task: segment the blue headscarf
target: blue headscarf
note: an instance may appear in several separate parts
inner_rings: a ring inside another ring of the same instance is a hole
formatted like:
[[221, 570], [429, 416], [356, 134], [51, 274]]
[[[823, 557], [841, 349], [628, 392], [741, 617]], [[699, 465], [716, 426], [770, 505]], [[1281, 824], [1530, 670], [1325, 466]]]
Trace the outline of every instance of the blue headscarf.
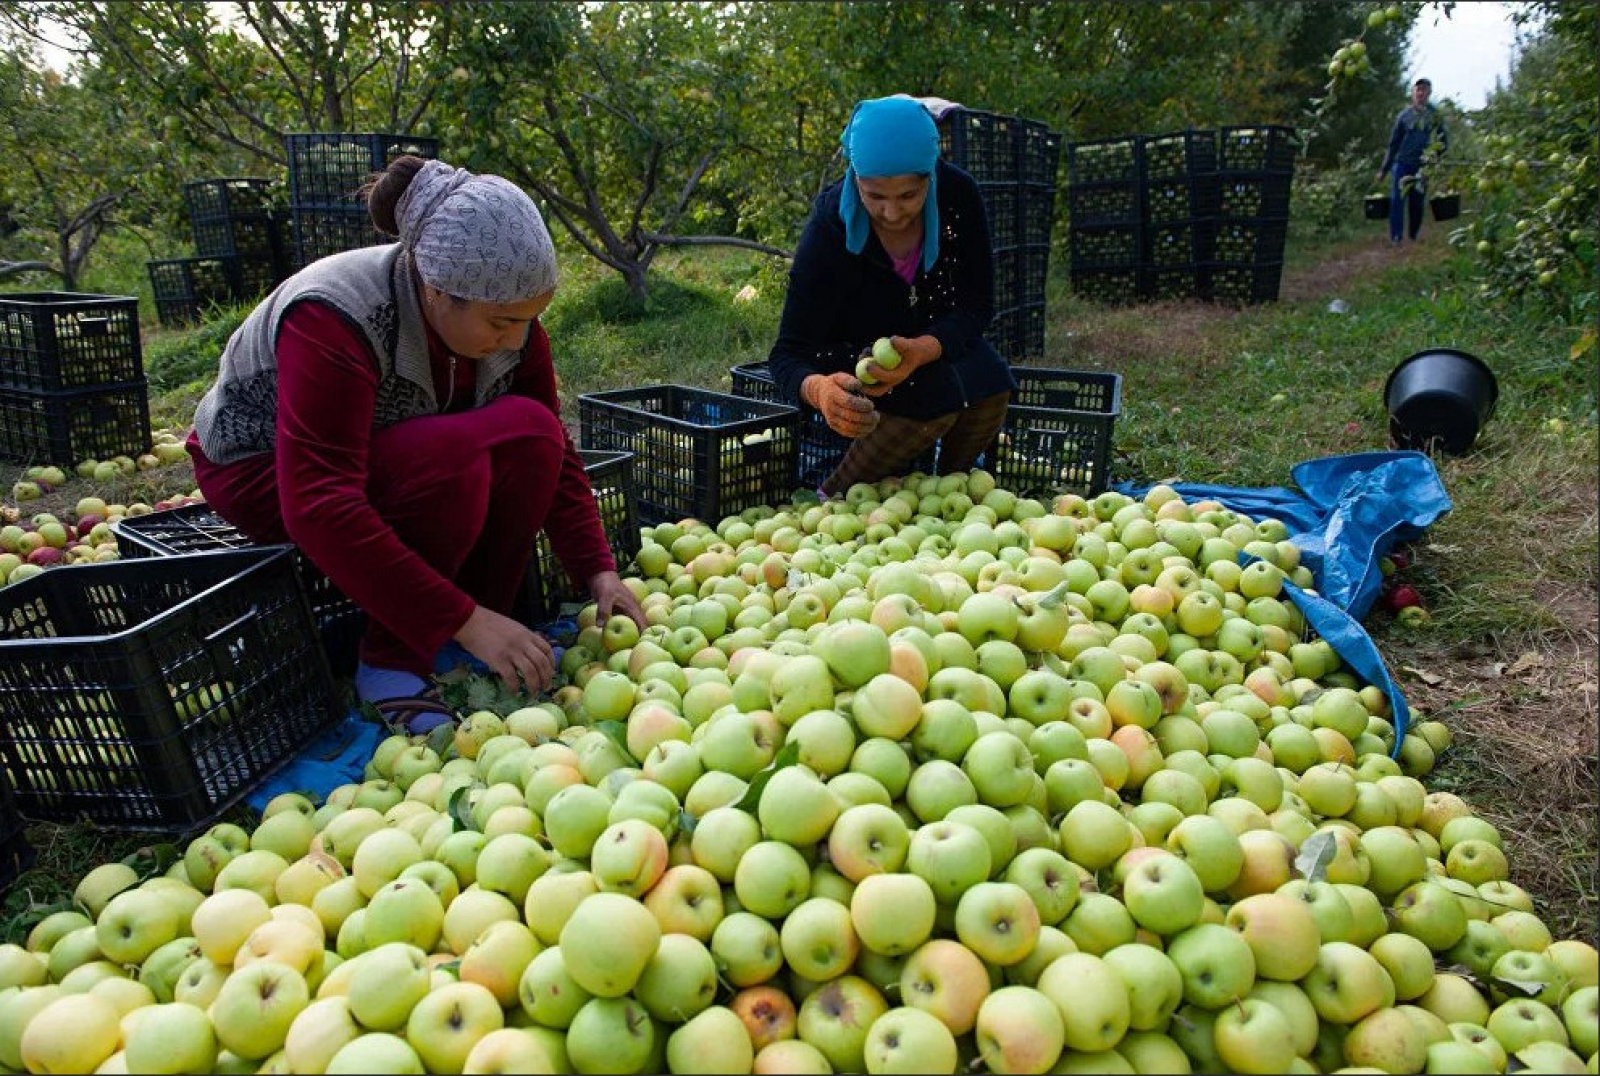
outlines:
[[934, 121], [922, 104], [906, 96], [864, 100], [857, 105], [840, 139], [848, 165], [841, 192], [839, 213], [846, 230], [846, 249], [857, 255], [864, 249], [870, 229], [870, 219], [860, 200], [855, 177], [871, 178], [911, 174], [928, 174], [929, 187], [924, 209], [924, 233], [921, 268], [929, 271], [938, 257], [939, 224], [935, 167], [940, 155], [939, 135]]

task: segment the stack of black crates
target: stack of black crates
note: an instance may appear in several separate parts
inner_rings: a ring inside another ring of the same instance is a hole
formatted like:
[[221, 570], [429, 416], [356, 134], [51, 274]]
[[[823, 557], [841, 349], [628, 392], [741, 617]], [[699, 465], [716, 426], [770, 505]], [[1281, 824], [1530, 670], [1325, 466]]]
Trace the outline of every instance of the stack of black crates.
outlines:
[[54, 464], [69, 467], [83, 460], [138, 455], [149, 450], [150, 438], [147, 386], [143, 371], [136, 298], [67, 292], [0, 293], [0, 457], [31, 464]]
[[995, 315], [986, 337], [1008, 361], [1044, 354], [1045, 296], [1061, 142], [1059, 135], [1040, 122], [960, 107], [946, 113], [940, 122], [942, 150], [946, 159], [974, 176], [984, 200], [993, 251]]
[[435, 159], [440, 151], [438, 139], [386, 133], [338, 133], [292, 133], [286, 135], [290, 202], [289, 209], [293, 231], [293, 269], [299, 269], [327, 255], [361, 247], [386, 244], [395, 240], [374, 228], [358, 191], [376, 173], [402, 154]]
[[1275, 301], [1278, 294], [1287, 228], [1295, 146], [1293, 128], [1278, 126], [1239, 126], [1073, 143], [1067, 148], [1070, 269], [1073, 291], [1097, 302], [1122, 303], [1148, 299], [1198, 299], [1231, 303]]
[[210, 305], [251, 301], [275, 287], [290, 272], [290, 254], [285, 217], [271, 180], [255, 177], [230, 177], [198, 180], [184, 185], [184, 196], [196, 252], [196, 257], [156, 260], [147, 263], [158, 317], [164, 326], [195, 324]]

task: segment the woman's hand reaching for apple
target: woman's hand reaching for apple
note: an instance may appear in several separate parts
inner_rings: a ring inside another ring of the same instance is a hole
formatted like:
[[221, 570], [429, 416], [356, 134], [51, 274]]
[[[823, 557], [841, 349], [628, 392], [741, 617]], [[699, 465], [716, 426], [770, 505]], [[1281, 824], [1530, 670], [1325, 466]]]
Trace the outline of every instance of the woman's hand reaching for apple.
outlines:
[[[913, 338], [899, 337], [881, 338], [870, 352], [864, 352], [857, 366], [857, 377], [862, 382], [864, 395], [875, 397], [886, 395], [912, 375], [917, 369], [942, 357], [942, 345], [935, 336], [926, 335]], [[886, 367], [885, 361], [895, 364]]]

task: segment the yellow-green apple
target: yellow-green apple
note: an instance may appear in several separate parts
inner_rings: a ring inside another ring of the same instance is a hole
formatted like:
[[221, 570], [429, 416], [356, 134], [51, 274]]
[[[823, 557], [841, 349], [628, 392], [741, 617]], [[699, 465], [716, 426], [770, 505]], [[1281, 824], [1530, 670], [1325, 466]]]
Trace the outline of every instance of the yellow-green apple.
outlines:
[[1569, 984], [1565, 972], [1544, 953], [1512, 949], [1497, 959], [1490, 972], [1491, 999], [1498, 1003], [1513, 997], [1530, 997], [1553, 1008], [1558, 1006], [1569, 992]]
[[765, 835], [771, 839], [800, 847], [808, 847], [827, 837], [840, 813], [840, 805], [829, 788], [809, 769], [799, 765], [777, 770], [762, 790], [756, 814]]
[[1366, 830], [1358, 839], [1372, 869], [1366, 884], [1380, 899], [1391, 901], [1403, 890], [1422, 879], [1426, 873], [1426, 857], [1409, 831], [1392, 824]]
[[403, 1028], [412, 1009], [430, 990], [431, 973], [426, 956], [419, 948], [401, 943], [390, 943], [360, 955], [358, 967], [350, 973], [348, 999], [351, 1013], [362, 1026], [372, 1031], [396, 1031]]
[[973, 1029], [980, 1006], [992, 989], [989, 973], [980, 959], [966, 947], [953, 940], [936, 938], [927, 942], [908, 957], [903, 967], [899, 984], [901, 998], [905, 1004], [925, 1010], [940, 1019], [954, 1035], [961, 1036]]
[[848, 717], [834, 709], [822, 709], [805, 714], [792, 724], [785, 739], [785, 744], [794, 743], [799, 745], [800, 756], [798, 761], [824, 779], [831, 778], [847, 770], [856, 745], [856, 735]]
[[761, 840], [760, 825], [751, 814], [733, 807], [725, 806], [711, 809], [701, 817], [691, 837], [691, 850], [695, 863], [708, 871], [721, 883], [731, 883], [742, 855]]
[[710, 947], [729, 982], [736, 987], [749, 987], [767, 982], [782, 968], [783, 957], [778, 929], [767, 920], [745, 910], [727, 914], [713, 933]]
[[1005, 881], [1021, 886], [1033, 901], [1042, 925], [1057, 925], [1071, 912], [1079, 897], [1079, 885], [1077, 873], [1070, 862], [1058, 852], [1046, 847], [1032, 847], [1018, 853], [1006, 867], [1003, 877]]
[[684, 863], [669, 868], [644, 897], [644, 904], [656, 918], [663, 934], [676, 933], [688, 934], [704, 942], [708, 942], [716, 926], [722, 920], [724, 909], [721, 888], [717, 878], [704, 868], [691, 863]]
[[1109, 867], [1131, 846], [1133, 829], [1118, 811], [1101, 800], [1084, 800], [1071, 808], [1061, 820], [1059, 830], [1062, 851], [1069, 859], [1091, 871]]
[[36, 1073], [93, 1072], [118, 1049], [120, 1034], [120, 1013], [110, 1001], [89, 993], [68, 993], [48, 1000], [30, 1016], [20, 1034], [19, 1058], [26, 1071]]
[[517, 1002], [519, 983], [526, 968], [542, 947], [524, 923], [512, 921], [502, 921], [491, 924], [462, 955], [458, 971], [459, 980], [483, 986], [503, 1008], [509, 1008]]
[[1202, 922], [1171, 938], [1166, 949], [1167, 954], [1183, 976], [1186, 1001], [1213, 1010], [1247, 994], [1256, 979], [1254, 955], [1249, 944], [1242, 936], [1226, 926]]
[[156, 949], [177, 937], [180, 924], [174, 908], [156, 892], [140, 888], [122, 892], [111, 898], [99, 915], [96, 925], [96, 937], [100, 950], [108, 959], [124, 964], [139, 964]]
[[293, 968], [305, 977], [323, 957], [325, 938], [318, 921], [314, 927], [299, 919], [280, 918], [276, 917], [253, 930], [235, 955], [234, 966], [236, 970], [264, 960], [273, 961]]
[[1061, 922], [1060, 927], [1081, 951], [1099, 955], [1119, 945], [1134, 941], [1138, 931], [1137, 925], [1120, 900], [1106, 893], [1084, 890], [1081, 894], [1071, 913]]
[[991, 876], [991, 853], [988, 843], [978, 830], [969, 825], [955, 822], [936, 822], [922, 826], [912, 835], [905, 863], [911, 872], [923, 878], [932, 888], [937, 899], [953, 907], [964, 891]]
[[651, 1056], [659, 1049], [658, 1037], [661, 1033], [640, 1002], [628, 997], [596, 997], [585, 1004], [575, 1016], [567, 1034], [567, 1051], [576, 1072], [644, 1072]]
[[266, 900], [257, 892], [247, 889], [222, 890], [209, 896], [196, 908], [191, 919], [191, 930], [204, 956], [218, 966], [231, 965], [235, 955], [251, 932], [271, 919], [271, 910]]
[[1329, 942], [1321, 946], [1316, 967], [1301, 981], [1302, 987], [1323, 1021], [1348, 1027], [1383, 1005], [1386, 993], [1393, 988], [1380, 962], [1367, 951], [1346, 942]]
[[1290, 1066], [1296, 1057], [1293, 1029], [1286, 1015], [1266, 1001], [1248, 997], [1218, 1012], [1214, 1028], [1214, 1039], [1217, 1052], [1230, 1071], [1241, 1073], [1275, 1073], [1291, 1071]]
[[1563, 1019], [1551, 1007], [1533, 999], [1519, 998], [1502, 1003], [1491, 1012], [1485, 1026], [1510, 1056], [1514, 1055], [1530, 1044], [1547, 1041], [1566, 1046], [1569, 1040]]
[[392, 942], [402, 942], [430, 952], [437, 945], [443, 928], [445, 909], [438, 895], [421, 878], [395, 878], [382, 886], [371, 896], [363, 920], [363, 937], [368, 949]]
[[861, 944], [878, 953], [894, 956], [910, 953], [922, 945], [932, 933], [935, 921], [936, 903], [933, 890], [925, 879], [910, 873], [878, 873], [861, 877], [849, 902], [851, 920]]
[[1060, 1056], [1063, 1048], [1065, 1032], [1059, 1005], [1041, 990], [1022, 986], [1005, 986], [993, 991], [983, 1001], [979, 1009], [975, 1026], [975, 1045], [987, 1068], [994, 1072], [1047, 1072]]
[[793, 972], [815, 981], [833, 980], [850, 968], [859, 952], [860, 943], [852, 924], [850, 909], [845, 905], [824, 897], [811, 897], [799, 905], [784, 918], [780, 930], [780, 944], [786, 963]]
[[1248, 896], [1231, 906], [1226, 914], [1225, 925], [1239, 932], [1249, 945], [1255, 958], [1257, 975], [1262, 978], [1283, 981], [1296, 981], [1302, 978], [1315, 966], [1322, 941], [1319, 926], [1307, 902], [1279, 891]]
[[1296, 1056], [1307, 1057], [1316, 1047], [1319, 1023], [1318, 1013], [1298, 984], [1259, 979], [1246, 997], [1265, 1001], [1280, 1011], [1288, 1019]]
[[1420, 881], [1407, 887], [1396, 896], [1391, 906], [1391, 917], [1398, 929], [1419, 939], [1435, 952], [1445, 952], [1460, 941], [1465, 933], [1468, 921], [1458, 896], [1436, 882]]
[[1203, 910], [1205, 897], [1200, 879], [1187, 861], [1162, 850], [1138, 863], [1123, 881], [1122, 900], [1138, 926], [1163, 936], [1174, 935], [1198, 923]]
[[569, 859], [588, 858], [594, 843], [608, 824], [611, 799], [599, 789], [587, 784], [574, 784], [562, 788], [554, 793], [548, 802], [544, 815], [547, 836], [558, 854]]
[[1067, 813], [1078, 804], [1087, 801], [1099, 801], [1106, 787], [1100, 770], [1086, 759], [1068, 758], [1051, 763], [1044, 773], [1047, 804], [1052, 813]]
[[1159, 949], [1141, 942], [1115, 946], [1102, 955], [1102, 961], [1119, 976], [1126, 995], [1128, 1010], [1128, 1027], [1140, 1030], [1153, 1030], [1166, 1027], [1169, 1019], [1183, 1001], [1184, 984], [1181, 974], [1169, 957]]
[[284, 1059], [292, 1072], [324, 1072], [333, 1056], [344, 1046], [361, 1036], [362, 1030], [350, 1013], [348, 998], [341, 996], [328, 996], [312, 1001], [295, 1019], [288, 1030], [283, 1047]]
[[1167, 849], [1186, 861], [1194, 870], [1206, 892], [1219, 893], [1232, 886], [1239, 876], [1244, 864], [1244, 854], [1238, 835], [1220, 820], [1207, 815], [1187, 817], [1169, 833], [1166, 843]]
[[524, 1014], [540, 1026], [558, 1029], [566, 1029], [577, 1012], [592, 996], [572, 979], [566, 970], [564, 959], [558, 946], [540, 951], [524, 970], [518, 984], [518, 1001]]
[[123, 863], [117, 862], [104, 864], [91, 869], [78, 883], [73, 892], [73, 902], [87, 911], [90, 919], [97, 919], [114, 896], [138, 884], [139, 876], [131, 867]]
[[1584, 1057], [1594, 1058], [1600, 1046], [1600, 987], [1585, 985], [1572, 992], [1561, 1005], [1561, 1012], [1572, 1048]]
[[963, 944], [986, 962], [1003, 967], [1017, 963], [1030, 953], [1037, 940], [1041, 923], [1036, 906], [1028, 892], [1019, 885], [1008, 882], [979, 882], [961, 894], [955, 912], [955, 931]]
[[218, 1047], [214, 1031], [205, 1011], [191, 1005], [163, 1004], [147, 1006], [128, 1015], [121, 1023], [122, 1047], [129, 1072], [176, 1073], [215, 1071]]
[[[668, 858], [668, 844], [662, 832], [648, 823], [637, 819], [629, 819], [608, 826], [594, 843], [590, 857], [590, 870], [601, 891], [619, 893], [632, 897], [640, 897], [654, 885], [666, 870]], [[518, 899], [515, 894], [508, 894], [514, 901]], [[480, 858], [480, 880], [483, 868]]]
[[844, 975], [825, 984], [808, 995], [798, 1008], [797, 1029], [799, 1038], [813, 1046], [826, 1058], [835, 1071], [855, 1071], [863, 1069], [866, 1037], [871, 1025], [889, 1009], [881, 994], [866, 980], [854, 975]]
[[778, 920], [790, 912], [810, 895], [810, 869], [804, 857], [793, 846], [777, 841], [761, 841], [749, 849], [740, 860], [734, 875], [734, 890], [742, 907], [759, 915]]
[[1434, 953], [1421, 941], [1408, 933], [1390, 932], [1375, 940], [1367, 949], [1385, 969], [1394, 985], [1397, 1001], [1413, 1001], [1424, 996], [1433, 985], [1435, 976]]
[[1363, 1017], [1351, 1027], [1344, 1043], [1345, 1059], [1349, 1065], [1372, 1068], [1388, 1072], [1421, 1072], [1427, 1063], [1427, 1043], [1419, 1026], [1396, 1008], [1381, 1008]]
[[1508, 861], [1503, 851], [1495, 845], [1480, 839], [1458, 840], [1446, 855], [1445, 865], [1448, 876], [1466, 881], [1475, 886], [1507, 878], [1509, 871]]
[[503, 1027], [504, 1015], [500, 1005], [486, 987], [470, 982], [450, 982], [431, 991], [412, 1008], [406, 1022], [405, 1037], [429, 1072], [453, 1072], [462, 1070], [474, 1046], [489, 1033]]
[[666, 1060], [670, 1072], [747, 1072], [754, 1065], [754, 1047], [739, 1017], [725, 1006], [713, 1006], [698, 1013], [673, 1030], [666, 1040]]
[[660, 941], [661, 933], [655, 919], [642, 903], [621, 894], [601, 892], [585, 897], [577, 906], [560, 933], [560, 944], [568, 971], [577, 982], [597, 998], [618, 998], [632, 988]]
[[269, 961], [262, 961], [237, 970], [227, 977], [209, 1011], [220, 1046], [244, 1058], [263, 1059], [282, 1048], [290, 1025], [311, 1000], [304, 979], [294, 968]]

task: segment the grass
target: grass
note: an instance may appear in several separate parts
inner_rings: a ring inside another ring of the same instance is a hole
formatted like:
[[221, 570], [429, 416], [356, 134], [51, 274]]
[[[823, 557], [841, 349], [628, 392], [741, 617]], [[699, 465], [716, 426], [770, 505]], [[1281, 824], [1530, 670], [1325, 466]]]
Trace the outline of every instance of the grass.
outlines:
[[[1115, 479], [1288, 485], [1291, 466], [1305, 459], [1388, 447], [1383, 382], [1396, 363], [1418, 350], [1447, 344], [1488, 360], [1499, 380], [1499, 407], [1469, 456], [1436, 460], [1455, 507], [1413, 550], [1409, 576], [1433, 616], [1428, 629], [1407, 631], [1376, 613], [1368, 625], [1416, 711], [1443, 716], [1458, 738], [1429, 783], [1463, 793], [1507, 837], [1515, 879], [1533, 894], [1558, 935], [1592, 937], [1597, 919], [1595, 792], [1597, 521], [1597, 418], [1593, 352], [1572, 357], [1579, 333], [1530, 306], [1493, 307], [1476, 301], [1470, 259], [1446, 247], [1444, 228], [1430, 226], [1419, 249], [1393, 254], [1372, 225], [1330, 236], [1292, 234], [1281, 303], [1236, 310], [1191, 303], [1167, 303], [1124, 309], [1097, 307], [1072, 297], [1056, 258], [1045, 356], [1028, 364], [1115, 371], [1123, 376], [1123, 410], [1116, 429]], [[660, 258], [647, 305], [633, 304], [613, 272], [569, 257], [561, 292], [547, 317], [570, 421], [579, 392], [662, 382], [726, 388], [729, 366], [765, 359], [781, 310], [784, 265], [743, 251], [699, 250]], [[145, 343], [155, 412], [174, 424], [186, 421], [239, 314], [235, 312], [195, 331], [152, 333]], [[143, 841], [76, 827], [35, 827], [43, 865], [6, 896], [7, 913], [19, 899], [52, 899], [93, 863], [135, 850]], [[746, 284], [757, 291], [752, 301], [734, 301]], [[1327, 308], [1335, 297], [1349, 305], [1342, 315]], [[1516, 669], [1522, 654], [1536, 654], [1536, 664]], [[61, 495], [83, 496], [74, 482]]]

